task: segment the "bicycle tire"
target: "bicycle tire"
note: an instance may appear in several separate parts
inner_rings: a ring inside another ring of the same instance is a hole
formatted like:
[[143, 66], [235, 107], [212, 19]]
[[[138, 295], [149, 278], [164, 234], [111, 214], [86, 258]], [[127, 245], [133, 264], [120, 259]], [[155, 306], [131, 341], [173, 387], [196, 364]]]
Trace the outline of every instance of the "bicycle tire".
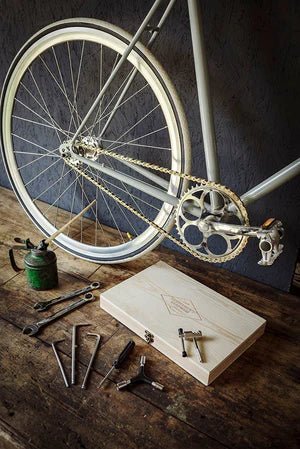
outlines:
[[[81, 19], [63, 20], [50, 25], [35, 34], [22, 48], [11, 65], [3, 87], [0, 106], [1, 126], [1, 139], [4, 163], [10, 182], [17, 197], [27, 214], [45, 236], [51, 235], [59, 226], [43, 213], [38, 205], [42, 201], [50, 206], [52, 199], [45, 201], [42, 195], [36, 195], [39, 184], [31, 181], [32, 189], [27, 187], [24, 173], [34, 169], [47, 159], [58, 158], [51, 145], [38, 164], [38, 159], [28, 158], [29, 155], [34, 157], [38, 156], [23, 150], [23, 148], [39, 148], [44, 146], [34, 141], [27, 142], [24, 124], [18, 125], [22, 117], [16, 116], [16, 111], [23, 107], [18, 97], [20, 91], [24, 91], [25, 82], [32, 74], [37, 63], [45, 58], [50, 59], [49, 53], [56, 54], [63, 45], [68, 48], [70, 65], [72, 70], [72, 56], [70, 47], [82, 41], [82, 46], [93, 45], [104, 47], [108, 55], [112, 52], [121, 55], [132, 38], [128, 33], [113, 25], [94, 19]], [[138, 68], [141, 78], [145, 79], [149, 87], [149, 98], [157, 101], [167, 124], [166, 128], [169, 134], [171, 154], [171, 167], [177, 171], [189, 173], [190, 167], [190, 143], [186, 119], [179, 99], [174, 87], [162, 67], [149, 51], [139, 42], [132, 51], [127, 60], [129, 66]], [[144, 254], [159, 244], [163, 238], [157, 230], [148, 226], [130, 240], [108, 246], [101, 246], [97, 243], [92, 244], [81, 241], [63, 233], [54, 241], [58, 246], [75, 255], [88, 260], [100, 263], [117, 263], [131, 260]], [[170, 230], [174, 223], [174, 207], [163, 203], [154, 219], [163, 229]], [[168, 192], [179, 198], [186, 187], [185, 182], [171, 175], [168, 181]], [[23, 130], [22, 151], [17, 151], [20, 136], [16, 134], [16, 129]], [[73, 105], [72, 112], [70, 109], [69, 136], [71, 136], [70, 123], [77, 120]], [[58, 121], [53, 119], [51, 132], [59, 134], [58, 128], [54, 125]], [[134, 201], [147, 202], [141, 197], [136, 198], [129, 191], [129, 195]], [[27, 165], [19, 166], [21, 156], [26, 157]], [[50, 182], [52, 170], [48, 166], [48, 180], [44, 177], [43, 181]], [[47, 124], [43, 123], [45, 129], [36, 133], [45, 137]], [[34, 128], [32, 119], [26, 132], [31, 133]], [[93, 210], [96, 226], [99, 221], [97, 214]], [[64, 112], [57, 107], [58, 115], [64, 116]], [[63, 163], [61, 158], [52, 164]], [[33, 198], [31, 191], [33, 189], [37, 199]], [[121, 235], [125, 231], [118, 228]], [[27, 87], [26, 96], [30, 98]], [[74, 104], [76, 99], [77, 90], [74, 96]], [[79, 70], [78, 78], [82, 75]], [[66, 70], [62, 66], [60, 71]], [[92, 77], [92, 71], [88, 76]], [[40, 122], [37, 127], [42, 126]]]

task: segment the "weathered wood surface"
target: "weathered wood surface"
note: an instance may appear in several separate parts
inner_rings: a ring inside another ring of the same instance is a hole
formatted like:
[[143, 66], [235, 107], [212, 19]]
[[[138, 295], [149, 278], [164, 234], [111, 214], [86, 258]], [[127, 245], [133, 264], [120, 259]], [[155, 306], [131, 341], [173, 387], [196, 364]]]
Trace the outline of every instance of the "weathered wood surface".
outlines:
[[[296, 448], [299, 405], [299, 299], [214, 267], [164, 250], [156, 251], [138, 260], [122, 265], [100, 266], [80, 260], [56, 248], [59, 262], [60, 288], [49, 292], [34, 292], [27, 287], [23, 274], [17, 274], [8, 267], [7, 248], [15, 236], [30, 237], [37, 242], [39, 236], [10, 191], [0, 189], [1, 216], [0, 221], [0, 310], [1, 332], [0, 355], [1, 366], [0, 423], [0, 449], [24, 448], [28, 449], [77, 448], [198, 448]], [[100, 280], [105, 290], [159, 260], [164, 261], [267, 319], [266, 333], [210, 386], [206, 388], [99, 308], [98, 301], [85, 306], [48, 327], [35, 339], [24, 335], [20, 332], [24, 325], [36, 321], [38, 314], [31, 307], [37, 299], [45, 299], [81, 286], [92, 280]], [[65, 337], [65, 342], [59, 344], [59, 351], [69, 375], [71, 350], [71, 325], [80, 321], [93, 324], [86, 330], [80, 329], [79, 376], [81, 381], [91, 353], [93, 342], [83, 337], [87, 330], [102, 333], [103, 339], [87, 391], [81, 390], [79, 385], [65, 389], [49, 342]], [[166, 391], [160, 392], [139, 384], [131, 391], [116, 392], [115, 382], [131, 377], [136, 371], [140, 354], [146, 355], [149, 374], [166, 386]], [[122, 370], [113, 372], [104, 389], [100, 392], [96, 387], [110, 366], [114, 357], [122, 348], [129, 338], [134, 338], [137, 347]]]

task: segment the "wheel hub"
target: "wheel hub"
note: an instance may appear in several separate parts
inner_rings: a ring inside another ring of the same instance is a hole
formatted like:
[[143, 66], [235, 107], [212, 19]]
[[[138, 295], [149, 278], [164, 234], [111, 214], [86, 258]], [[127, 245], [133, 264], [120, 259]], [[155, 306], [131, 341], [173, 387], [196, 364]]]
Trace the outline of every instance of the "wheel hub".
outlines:
[[82, 138], [77, 140], [74, 145], [70, 139], [63, 142], [59, 147], [59, 151], [62, 157], [68, 157], [71, 163], [77, 166], [81, 166], [81, 162], [73, 155], [76, 154], [90, 160], [96, 161], [100, 155], [96, 150], [100, 148], [98, 139], [94, 136], [86, 136]]

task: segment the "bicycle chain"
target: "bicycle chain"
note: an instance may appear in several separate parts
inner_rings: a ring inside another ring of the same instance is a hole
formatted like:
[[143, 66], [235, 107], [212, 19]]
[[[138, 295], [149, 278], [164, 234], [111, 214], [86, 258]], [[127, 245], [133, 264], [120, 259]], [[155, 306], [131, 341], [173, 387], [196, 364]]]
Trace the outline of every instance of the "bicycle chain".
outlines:
[[[200, 254], [192, 249], [169, 233], [119, 197], [105, 186], [86, 173], [65, 157], [64, 159], [67, 164], [97, 187], [147, 224], [155, 228], [158, 232], [184, 250], [198, 259], [214, 263], [222, 263], [232, 259], [241, 253], [247, 243], [248, 238], [244, 235], [241, 241], [233, 251], [227, 255], [217, 257], [213, 257]], [[111, 157], [117, 160], [128, 162], [137, 165], [156, 171], [167, 174], [177, 176], [181, 178], [222, 192], [229, 197], [240, 211], [246, 225], [250, 225], [247, 212], [241, 200], [236, 194], [226, 187], [220, 184], [191, 175], [163, 167], [116, 153], [112, 151], [94, 147], [80, 143], [75, 143], [75, 149], [77, 144], [81, 148], [91, 150], [99, 154]]]

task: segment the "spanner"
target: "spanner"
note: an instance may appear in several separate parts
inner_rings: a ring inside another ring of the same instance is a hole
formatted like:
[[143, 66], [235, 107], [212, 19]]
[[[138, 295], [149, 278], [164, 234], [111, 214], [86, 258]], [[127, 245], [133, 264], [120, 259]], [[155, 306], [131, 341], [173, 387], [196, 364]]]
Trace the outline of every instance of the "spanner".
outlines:
[[29, 325], [25, 326], [23, 329], [23, 333], [29, 335], [29, 336], [33, 336], [37, 334], [41, 328], [46, 326], [53, 321], [65, 315], [84, 304], [90, 302], [94, 299], [94, 295], [91, 293], [86, 293], [84, 297], [66, 307], [62, 309], [61, 309], [52, 315], [36, 323]]
[[38, 302], [34, 304], [33, 308], [39, 311], [39, 312], [48, 310], [51, 306], [60, 302], [70, 299], [79, 295], [84, 294], [93, 290], [100, 288], [100, 282], [94, 282], [88, 286], [84, 288], [80, 289], [74, 291], [50, 300]]

